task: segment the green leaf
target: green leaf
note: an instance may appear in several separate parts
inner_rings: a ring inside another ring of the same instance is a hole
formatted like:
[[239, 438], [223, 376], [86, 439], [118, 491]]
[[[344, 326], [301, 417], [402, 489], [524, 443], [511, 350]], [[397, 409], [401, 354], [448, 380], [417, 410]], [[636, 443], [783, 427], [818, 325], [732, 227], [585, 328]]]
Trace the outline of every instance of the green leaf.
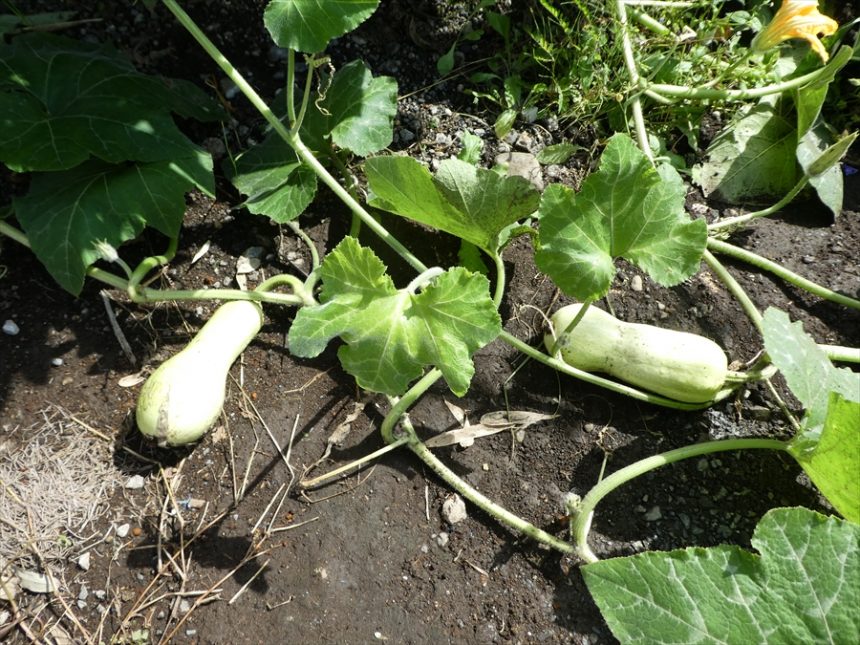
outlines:
[[839, 162], [846, 153], [856, 138], [857, 133], [846, 136], [828, 147], [826, 128], [818, 127], [807, 131], [798, 144], [796, 153], [797, 159], [822, 202], [828, 207], [836, 218], [840, 215], [843, 203], [843, 178]]
[[146, 162], [163, 161], [186, 156], [193, 145], [178, 130], [168, 114], [172, 111], [197, 118], [215, 119], [221, 115], [220, 110], [200, 92], [184, 82], [168, 81], [138, 73], [131, 64], [110, 47], [85, 43], [47, 34], [28, 34], [14, 39], [10, 45], [0, 45], [0, 160], [16, 171], [64, 170], [73, 167], [93, 156], [114, 163], [130, 160]]
[[535, 212], [539, 199], [538, 193], [528, 181], [520, 177], [503, 177], [492, 171], [476, 167], [458, 159], [443, 160], [435, 177], [419, 162], [409, 157], [391, 156], [368, 159], [364, 164], [371, 192], [368, 202], [372, 206], [404, 216], [469, 241], [492, 255], [499, 249], [501, 231], [509, 225]]
[[104, 240], [115, 248], [135, 237], [148, 225], [172, 238], [177, 237], [185, 210], [184, 194], [195, 185], [214, 192], [210, 155], [195, 150], [191, 155], [176, 160], [126, 165], [114, 165], [95, 160], [86, 162], [68, 171], [35, 174], [32, 178], [28, 195], [14, 200], [16, 217], [27, 235], [35, 254], [61, 286], [73, 294], [78, 294], [82, 287], [87, 267], [100, 258], [95, 244]]
[[804, 333], [801, 321], [792, 323], [786, 313], [770, 306], [764, 313], [762, 329], [765, 348], [772, 362], [782, 373], [788, 386], [807, 411], [804, 421], [803, 441], [812, 442], [817, 441], [827, 415], [830, 392], [836, 392], [851, 401], [860, 401], [860, 374], [845, 368], [836, 368], [808, 334]]
[[227, 167], [228, 175], [236, 188], [247, 197], [243, 205], [253, 214], [264, 215], [279, 223], [285, 223], [296, 218], [304, 211], [314, 198], [317, 188], [317, 178], [314, 172], [299, 161], [294, 152], [278, 135], [273, 133], [261, 143], [251, 148], [237, 158], [234, 167]]
[[782, 508], [769, 511], [758, 524], [751, 542], [759, 555], [731, 546], [645, 553], [629, 557], [604, 560], [581, 568], [587, 585], [615, 637], [623, 643], [860, 643], [860, 526], [801, 508]]
[[321, 104], [323, 111], [313, 109], [309, 111], [303, 137], [308, 133], [310, 141], [329, 136], [335, 144], [360, 156], [367, 156], [383, 149], [391, 143], [393, 136], [393, 123], [397, 110], [397, 83], [393, 78], [385, 76], [375, 77], [362, 61], [353, 61], [336, 72]]
[[320, 354], [331, 339], [339, 336], [346, 344], [339, 349], [338, 355], [345, 370], [354, 376], [361, 388], [393, 395], [403, 394], [411, 382], [420, 376], [427, 365], [439, 368], [452, 391], [459, 396], [465, 394], [474, 371], [471, 355], [496, 337], [501, 332], [501, 321], [489, 295], [489, 283], [485, 278], [458, 267], [448, 270], [417, 294], [405, 289], [396, 290], [382, 263], [369, 249], [360, 246], [354, 238], [346, 237], [326, 258], [321, 267], [323, 286], [320, 305], [300, 309], [289, 333], [290, 351], [297, 356], [312, 357]]
[[565, 142], [547, 146], [537, 153], [537, 159], [540, 163], [545, 165], [554, 164], [561, 164], [565, 162], [576, 152], [584, 148], [581, 146]]
[[797, 132], [793, 124], [780, 114], [773, 103], [763, 100], [739, 120], [726, 128], [710, 145], [707, 152], [707, 161], [694, 167], [692, 175], [695, 182], [701, 186], [706, 196], [713, 194], [721, 199], [730, 203], [773, 197], [779, 199], [789, 192], [799, 178], [795, 155], [797, 144]]
[[457, 43], [451, 44], [451, 46], [447, 52], [437, 59], [436, 67], [438, 75], [444, 76], [451, 72], [454, 66], [455, 59], [455, 51]]
[[[370, 154], [387, 146], [393, 137], [393, 119], [396, 112], [396, 82], [388, 77], [373, 78], [370, 72], [359, 60], [345, 66], [336, 72], [324, 100], [310, 106], [301, 130], [301, 138], [305, 144], [321, 153], [327, 149], [329, 137], [338, 145], [360, 155]], [[225, 169], [235, 187], [247, 197], [246, 205], [251, 213], [267, 216], [281, 224], [298, 217], [314, 198], [317, 188], [317, 177], [311, 169], [300, 163], [293, 149], [276, 133], [271, 130], [262, 142], [250, 148], [237, 158], [233, 166], [226, 165]], [[286, 112], [285, 96], [281, 95], [274, 106], [275, 113], [282, 117]]]
[[498, 117], [494, 125], [494, 131], [497, 138], [501, 140], [511, 131], [519, 113], [514, 109], [506, 109]]
[[320, 52], [325, 49], [329, 41], [354, 29], [373, 14], [380, 0], [271, 0], [264, 13], [264, 21], [266, 28], [278, 46], [308, 53]]
[[845, 518], [860, 525], [860, 402], [847, 400], [838, 394], [831, 391], [825, 423], [819, 440], [811, 450], [805, 441], [794, 442], [789, 450], [821, 492]]
[[802, 138], [813, 126], [818, 118], [829, 88], [829, 82], [817, 85], [801, 88], [794, 91], [794, 99], [797, 112], [797, 129], [798, 137]]
[[457, 158], [469, 164], [477, 166], [480, 162], [484, 144], [483, 140], [479, 137], [467, 131], [463, 131], [460, 135], [462, 146], [462, 150], [458, 153]]
[[561, 185], [551, 185], [544, 191], [539, 211], [539, 248], [536, 255], [537, 266], [550, 276], [564, 292], [580, 300], [602, 297], [609, 289], [616, 271], [613, 260], [623, 257], [636, 264], [661, 285], [670, 286], [679, 283], [697, 271], [706, 243], [707, 232], [704, 220], [691, 220], [684, 211], [685, 191], [683, 182], [675, 170], [666, 164], [655, 170], [629, 136], [621, 134], [611, 138], [602, 156], [599, 169], [584, 181], [579, 195]]

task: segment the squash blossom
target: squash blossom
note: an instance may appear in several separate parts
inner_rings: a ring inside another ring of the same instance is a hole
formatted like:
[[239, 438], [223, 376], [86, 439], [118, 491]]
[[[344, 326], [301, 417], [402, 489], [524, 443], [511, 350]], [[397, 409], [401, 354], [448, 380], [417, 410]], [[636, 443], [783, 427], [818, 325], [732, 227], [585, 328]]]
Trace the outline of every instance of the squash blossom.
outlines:
[[830, 36], [838, 29], [838, 23], [829, 17], [820, 13], [818, 9], [818, 0], [783, 0], [782, 4], [773, 19], [754, 39], [751, 45], [752, 51], [765, 51], [788, 39], [801, 38], [809, 42], [812, 48], [821, 58], [823, 62], [827, 62], [829, 56], [820, 40], [819, 35]]

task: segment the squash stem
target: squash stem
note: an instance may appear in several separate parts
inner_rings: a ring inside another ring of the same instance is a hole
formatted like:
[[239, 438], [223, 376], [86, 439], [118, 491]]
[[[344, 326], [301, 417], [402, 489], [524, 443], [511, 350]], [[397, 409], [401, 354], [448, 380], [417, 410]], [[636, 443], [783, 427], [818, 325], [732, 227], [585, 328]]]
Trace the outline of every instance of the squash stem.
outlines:
[[169, 263], [176, 254], [178, 246], [178, 236], [170, 238], [167, 249], [163, 255], [153, 256], [146, 258], [140, 262], [131, 275], [129, 281], [127, 289], [133, 300], [136, 295], [138, 290], [138, 286], [152, 269], [158, 266], [163, 266]]
[[554, 342], [550, 353], [555, 358], [560, 358], [559, 353], [559, 347], [580, 322], [593, 302], [593, 298], [587, 298], [582, 304], [582, 306], [573, 319], [560, 333], [556, 334], [556, 330], [551, 330], [553, 335]]
[[506, 284], [506, 270], [501, 252], [492, 253], [491, 256], [495, 264], [496, 272], [496, 282], [493, 297], [493, 301], [497, 310], [500, 306], [505, 292]]
[[780, 200], [768, 208], [723, 220], [713, 223], [708, 226], [708, 233], [712, 234], [718, 231], [721, 233], [728, 233], [755, 219], [768, 216], [779, 211], [791, 202], [809, 182], [809, 177], [804, 175], [790, 191]]
[[678, 85], [650, 83], [645, 86], [649, 90], [666, 97], [672, 97], [682, 99], [716, 100], [727, 101], [745, 101], [770, 95], [781, 94], [789, 90], [801, 88], [821, 80], [830, 78], [850, 60], [853, 53], [851, 47], [843, 46], [830, 60], [828, 64], [807, 74], [785, 81], [765, 86], [746, 89], [720, 89], [704, 87], [693, 87]]
[[[130, 281], [97, 267], [91, 266], [86, 269], [87, 275], [109, 286], [127, 292], [132, 301], [138, 303], [150, 303], [171, 300], [249, 300], [287, 306], [298, 306], [306, 304], [303, 295], [284, 294], [232, 289], [167, 290], [146, 288], [130, 290]], [[3, 234], [26, 247], [31, 248], [28, 238], [23, 232], [0, 219], [0, 234]], [[167, 256], [155, 256], [146, 260], [159, 261]]]
[[[706, 248], [703, 253], [703, 257], [711, 270], [716, 274], [725, 285], [733, 296], [737, 299], [743, 309], [758, 330], [762, 333], [762, 317], [755, 305], [740, 285], [728, 271], [722, 263], [720, 263]], [[709, 247], [712, 240], [708, 240]]]
[[499, 337], [505, 342], [532, 358], [556, 370], [584, 381], [627, 396], [642, 401], [665, 407], [683, 410], [696, 410], [708, 407], [713, 402], [691, 403], [681, 402], [654, 394], [648, 393], [626, 385], [577, 369], [558, 359], [551, 357], [537, 349], [520, 340], [506, 331], [502, 331]]
[[781, 265], [756, 254], [731, 244], [709, 237], [707, 244], [708, 248], [714, 251], [743, 261], [756, 267], [770, 272], [786, 281], [819, 297], [855, 309], [860, 309], [860, 301], [817, 284], [787, 269]]
[[[633, 87], [640, 87], [642, 83], [635, 58], [627, 14], [626, 3], [622, 0], [616, 0], [615, 7], [622, 39], [622, 48], [624, 61]], [[653, 166], [654, 162], [653, 152], [650, 145], [640, 97], [635, 93], [630, 99], [631, 109], [639, 147]]]
[[831, 361], [847, 362], [854, 363], [860, 363], [860, 348], [830, 345], [826, 344], [819, 344], [818, 347], [823, 351]]
[[328, 171], [304, 143], [298, 134], [287, 129], [266, 103], [232, 64], [219, 50], [175, 0], [161, 0], [168, 9], [245, 96], [280, 137], [293, 148], [300, 160], [313, 170], [320, 180], [369, 228], [384, 242], [417, 271], [422, 272], [428, 268], [422, 262], [369, 214]]
[[571, 535], [576, 546], [576, 553], [589, 564], [599, 560], [591, 550], [587, 542], [591, 515], [599, 502], [610, 493], [625, 483], [650, 471], [671, 463], [707, 454], [733, 450], [765, 449], [783, 451], [787, 451], [790, 444], [781, 440], [761, 438], [740, 438], [700, 443], [673, 450], [646, 458], [629, 465], [613, 473], [595, 485], [575, 507], [575, 511], [571, 516]]
[[394, 436], [394, 428], [399, 420], [403, 435], [407, 440], [405, 445], [447, 484], [466, 499], [498, 521], [542, 543], [563, 553], [573, 553], [573, 545], [546, 532], [489, 499], [459, 477], [437, 458], [418, 437], [406, 413], [409, 407], [423, 395], [441, 376], [441, 372], [434, 368], [412, 386], [401, 399], [391, 398], [393, 405], [382, 424], [381, 431], [384, 440], [391, 444], [400, 440]]

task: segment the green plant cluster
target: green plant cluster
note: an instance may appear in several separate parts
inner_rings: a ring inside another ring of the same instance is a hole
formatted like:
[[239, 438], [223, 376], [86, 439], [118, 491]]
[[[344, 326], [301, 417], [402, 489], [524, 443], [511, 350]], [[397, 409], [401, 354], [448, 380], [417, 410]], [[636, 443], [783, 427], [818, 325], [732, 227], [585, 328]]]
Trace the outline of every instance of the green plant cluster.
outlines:
[[[252, 300], [299, 308], [289, 331], [289, 348], [297, 357], [315, 357], [337, 338], [341, 364], [361, 388], [390, 396], [391, 406], [380, 432], [392, 447], [405, 446], [454, 489], [501, 522], [559, 551], [580, 556], [587, 584], [615, 635], [624, 642], [758, 642], [778, 633], [780, 642], [816, 642], [831, 633], [841, 642], [856, 642], [860, 545], [860, 373], [833, 366], [833, 360], [860, 362], [860, 350], [816, 344], [786, 313], [773, 309], [762, 314], [714, 254], [725, 254], [772, 272], [817, 296], [858, 310], [859, 303], [724, 240], [728, 231], [768, 215], [809, 185], [837, 217], [842, 205], [839, 162], [857, 135], [829, 132], [821, 113], [830, 85], [858, 50], [834, 36], [828, 64], [809, 56], [754, 55], [738, 33], [760, 27], [753, 12], [722, 13], [720, 5], [704, 4], [687, 14], [672, 9], [663, 23], [648, 16], [641, 5], [540, 2], [530, 8], [538, 26], [517, 27], [509, 15], [488, 10], [486, 20], [506, 45], [493, 78], [473, 78], [475, 95], [494, 99], [501, 108], [498, 136], [531, 106], [570, 118], [605, 103], [619, 131], [606, 139], [599, 165], [577, 191], [555, 183], [542, 192], [520, 177], [478, 166], [477, 142], [464, 138], [464, 152], [432, 171], [411, 157], [386, 154], [397, 109], [397, 83], [356, 60], [331, 73], [324, 51], [330, 41], [357, 27], [377, 9], [378, 0], [343, 3], [269, 2], [262, 17], [274, 43], [287, 50], [285, 90], [270, 106], [174, 0], [163, 3], [268, 122], [266, 139], [239, 154], [225, 170], [250, 212], [289, 226], [312, 249], [313, 267], [306, 279], [277, 275], [253, 291], [222, 289], [204, 291], [164, 290], [141, 285], [175, 254], [187, 190], [213, 188], [211, 159], [178, 131], [171, 114], [205, 120], [223, 118], [218, 106], [188, 83], [145, 77], [109, 48], [38, 33], [19, 33], [0, 46], [0, 159], [12, 172], [31, 173], [28, 192], [11, 203], [17, 226], [0, 219], [0, 233], [31, 247], [60, 285], [77, 295], [86, 276], [126, 291], [134, 302], [186, 299]], [[804, 409], [789, 440], [745, 438], [696, 444], [647, 458], [611, 474], [571, 506], [571, 541], [551, 535], [488, 499], [451, 471], [415, 433], [405, 413], [440, 378], [458, 396], [469, 390], [475, 351], [498, 339], [552, 369], [651, 404], [689, 411], [715, 404], [678, 401], [567, 365], [552, 348], [548, 354], [504, 331], [499, 309], [506, 289], [504, 250], [518, 236], [528, 236], [538, 268], [567, 295], [591, 306], [614, 285], [617, 259], [630, 261], [663, 287], [680, 284], [707, 264], [760, 330], [765, 358], [746, 373], [733, 373], [722, 396], [748, 381], [769, 379], [779, 370]], [[844, 520], [801, 509], [776, 509], [762, 520], [752, 541], [758, 555], [731, 547], [651, 553], [599, 562], [587, 543], [591, 518], [599, 501], [614, 489], [654, 468], [714, 451], [773, 449], [795, 458]], [[685, 183], [677, 168], [655, 154], [652, 138], [666, 122], [692, 135], [684, 124], [721, 101], [739, 104], [739, 118], [715, 140], [692, 177], [709, 191], [734, 200], [778, 199], [776, 206], [710, 225], [685, 213]], [[368, 211], [369, 206], [455, 236], [492, 264], [492, 282], [473, 266], [428, 267]], [[300, 219], [323, 185], [354, 215], [351, 231], [322, 259], [300, 226]], [[116, 250], [146, 225], [169, 237], [168, 252], [129, 268]], [[367, 228], [415, 270], [416, 278], [399, 287], [376, 253], [357, 238], [360, 228]], [[635, 56], [633, 22], [651, 33], [646, 46]], [[533, 65], [551, 79], [523, 93]], [[644, 119], [643, 101], [660, 103], [666, 116]], [[350, 173], [360, 166], [368, 188], [360, 199]], [[535, 45], [513, 58], [520, 28]], [[26, 19], [0, 21], [9, 30], [28, 32]], [[309, 70], [304, 83], [295, 82], [299, 54]], [[121, 276], [95, 265], [100, 258], [119, 266]], [[569, 155], [573, 146], [565, 142], [545, 155]], [[503, 92], [476, 89], [500, 81]]]

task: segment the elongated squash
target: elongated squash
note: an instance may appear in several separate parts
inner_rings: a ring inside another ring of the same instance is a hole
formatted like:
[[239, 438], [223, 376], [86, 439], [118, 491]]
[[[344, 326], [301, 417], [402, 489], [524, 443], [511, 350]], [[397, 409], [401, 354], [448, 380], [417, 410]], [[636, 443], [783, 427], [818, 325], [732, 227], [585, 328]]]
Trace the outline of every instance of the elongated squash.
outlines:
[[[669, 330], [649, 325], [623, 322], [592, 305], [569, 335], [564, 339], [559, 347], [562, 359], [571, 366], [590, 372], [604, 372], [626, 382], [679, 401], [697, 403], [710, 401], [724, 386], [727, 374], [727, 357], [719, 345], [707, 338], [691, 333]], [[558, 310], [551, 319], [556, 334], [561, 334], [581, 310], [582, 304], [573, 304]], [[551, 334], [546, 334], [545, 343], [550, 352], [554, 351], [555, 341]]]
[[224, 404], [228, 371], [234, 361], [260, 330], [264, 320], [260, 304], [250, 301], [231, 301], [219, 307], [188, 345], [180, 352], [166, 361], [153, 372], [142, 387], [136, 409], [136, 419], [139, 430], [145, 435], [156, 440], [160, 446], [181, 446], [197, 441], [217, 420]]

